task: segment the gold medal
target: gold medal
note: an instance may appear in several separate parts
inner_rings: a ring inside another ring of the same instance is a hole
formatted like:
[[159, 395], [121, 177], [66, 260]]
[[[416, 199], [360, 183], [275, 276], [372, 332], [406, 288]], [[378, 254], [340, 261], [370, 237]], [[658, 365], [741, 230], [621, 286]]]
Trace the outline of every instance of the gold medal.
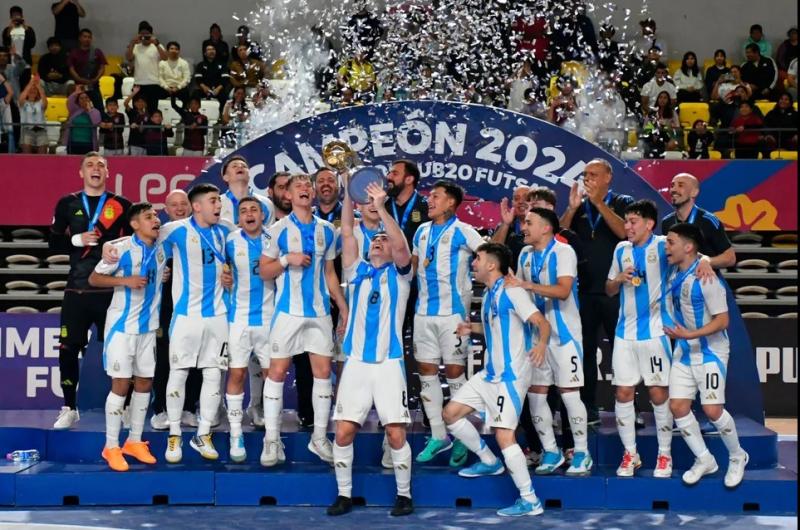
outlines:
[[231, 272], [231, 268], [226, 262], [224, 265], [223, 263], [222, 269], [224, 273], [229, 273]]
[[631, 282], [634, 287], [638, 287], [642, 284], [642, 280], [640, 277], [636, 276], [634, 276], [631, 281]]
[[426, 269], [430, 264], [430, 260], [426, 258], [423, 262], [423, 265]]

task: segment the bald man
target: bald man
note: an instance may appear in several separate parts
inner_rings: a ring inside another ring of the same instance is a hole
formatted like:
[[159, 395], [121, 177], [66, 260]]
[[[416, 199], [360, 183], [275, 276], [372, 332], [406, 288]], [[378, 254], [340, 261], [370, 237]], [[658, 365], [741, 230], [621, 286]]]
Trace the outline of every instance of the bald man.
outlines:
[[516, 263], [519, 257], [520, 252], [525, 245], [522, 233], [522, 229], [526, 215], [529, 209], [527, 199], [530, 188], [523, 186], [515, 189], [512, 196], [511, 206], [507, 198], [503, 198], [500, 204], [501, 222], [496, 229], [490, 241], [506, 245], [512, 251], [513, 259], [512, 263]]
[[709, 277], [714, 274], [713, 270], [733, 266], [736, 262], [735, 252], [720, 220], [712, 213], [697, 206], [696, 201], [700, 191], [699, 180], [689, 173], [679, 173], [672, 178], [670, 193], [675, 211], [665, 216], [662, 222], [662, 233], [666, 234], [672, 226], [680, 222], [685, 222], [696, 225], [700, 230], [703, 236], [703, 241], [699, 252], [704, 256], [698, 268], [698, 277]]

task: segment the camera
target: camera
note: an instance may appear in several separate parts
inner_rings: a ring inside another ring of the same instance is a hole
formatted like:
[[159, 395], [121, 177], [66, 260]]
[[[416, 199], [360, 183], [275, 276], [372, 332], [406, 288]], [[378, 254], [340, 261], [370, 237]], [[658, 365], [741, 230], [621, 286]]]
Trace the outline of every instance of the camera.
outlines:
[[144, 42], [148, 42], [150, 41], [152, 36], [150, 35], [143, 35], [142, 37], [142, 41]]

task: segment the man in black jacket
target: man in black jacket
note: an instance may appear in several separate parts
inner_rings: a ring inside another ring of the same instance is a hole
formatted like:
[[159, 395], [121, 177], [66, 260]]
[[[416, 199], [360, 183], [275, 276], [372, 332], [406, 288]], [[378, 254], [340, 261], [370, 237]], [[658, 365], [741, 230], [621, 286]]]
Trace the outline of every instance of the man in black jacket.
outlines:
[[217, 60], [217, 48], [212, 44], [206, 44], [204, 51], [204, 60], [196, 65], [194, 76], [195, 84], [203, 99], [216, 99], [219, 103], [221, 113], [228, 96], [228, 92], [229, 70], [226, 64]]
[[741, 74], [742, 80], [755, 86], [753, 93], [753, 97], [757, 99], [772, 99], [773, 93], [777, 80], [777, 69], [774, 60], [769, 57], [762, 56], [758, 45], [750, 43], [746, 46], [745, 50], [746, 62], [741, 65]]

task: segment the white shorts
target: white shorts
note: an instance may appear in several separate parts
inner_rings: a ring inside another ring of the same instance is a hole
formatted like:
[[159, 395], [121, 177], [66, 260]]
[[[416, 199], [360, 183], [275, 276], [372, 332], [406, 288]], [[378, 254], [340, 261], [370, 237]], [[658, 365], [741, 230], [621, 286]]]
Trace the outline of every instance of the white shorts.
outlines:
[[112, 378], [127, 379], [132, 377], [153, 378], [155, 369], [155, 347], [156, 335], [155, 331], [139, 334], [128, 334], [117, 331], [106, 332], [104, 344], [103, 359], [105, 372]]
[[344, 366], [338, 387], [336, 405], [333, 419], [355, 422], [362, 426], [373, 404], [383, 425], [398, 423], [410, 423], [404, 364], [400, 359], [386, 360], [380, 363], [368, 363], [349, 357]]
[[251, 354], [255, 353], [262, 369], [269, 368], [270, 359], [269, 342], [269, 335], [270, 329], [269, 325], [257, 326], [252, 326], [239, 322], [231, 322], [229, 328], [228, 350], [229, 352], [229, 368], [245, 368], [248, 366]]
[[646, 386], [669, 386], [672, 354], [669, 339], [665, 336], [638, 341], [615, 338], [612, 357], [613, 385], [634, 387], [643, 380]]
[[713, 360], [700, 365], [694, 365], [688, 366], [682, 363], [678, 362], [672, 366], [669, 384], [669, 395], [671, 399], [684, 399], [693, 400], [699, 390], [700, 394], [700, 401], [702, 405], [720, 405], [725, 403], [725, 395], [727, 356], [719, 356], [721, 365]]
[[446, 365], [465, 365], [469, 343], [469, 337], [461, 337], [456, 334], [457, 325], [465, 320], [460, 314], [445, 316], [430, 316], [414, 315], [413, 342], [414, 357], [417, 361], [438, 365], [442, 362]]
[[486, 424], [494, 428], [516, 429], [522, 409], [522, 404], [527, 391], [530, 374], [526, 373], [523, 377], [512, 382], [506, 382], [492, 383], [485, 380], [486, 372], [482, 370], [471, 377], [456, 393], [451, 400], [461, 403], [486, 414]]
[[208, 317], [173, 315], [169, 339], [170, 369], [204, 368], [217, 368], [226, 369], [228, 364], [228, 354], [227, 350], [228, 328], [227, 315]]
[[270, 340], [270, 357], [274, 359], [291, 357], [304, 352], [308, 352], [323, 356], [332, 357], [334, 345], [333, 340], [333, 328], [330, 316], [318, 317], [299, 317], [282, 312], [275, 314], [271, 323]]
[[584, 384], [582, 353], [576, 341], [570, 341], [562, 346], [551, 341], [547, 349], [543, 366], [532, 365], [531, 386], [548, 386], [555, 385], [560, 388], [581, 388]]

